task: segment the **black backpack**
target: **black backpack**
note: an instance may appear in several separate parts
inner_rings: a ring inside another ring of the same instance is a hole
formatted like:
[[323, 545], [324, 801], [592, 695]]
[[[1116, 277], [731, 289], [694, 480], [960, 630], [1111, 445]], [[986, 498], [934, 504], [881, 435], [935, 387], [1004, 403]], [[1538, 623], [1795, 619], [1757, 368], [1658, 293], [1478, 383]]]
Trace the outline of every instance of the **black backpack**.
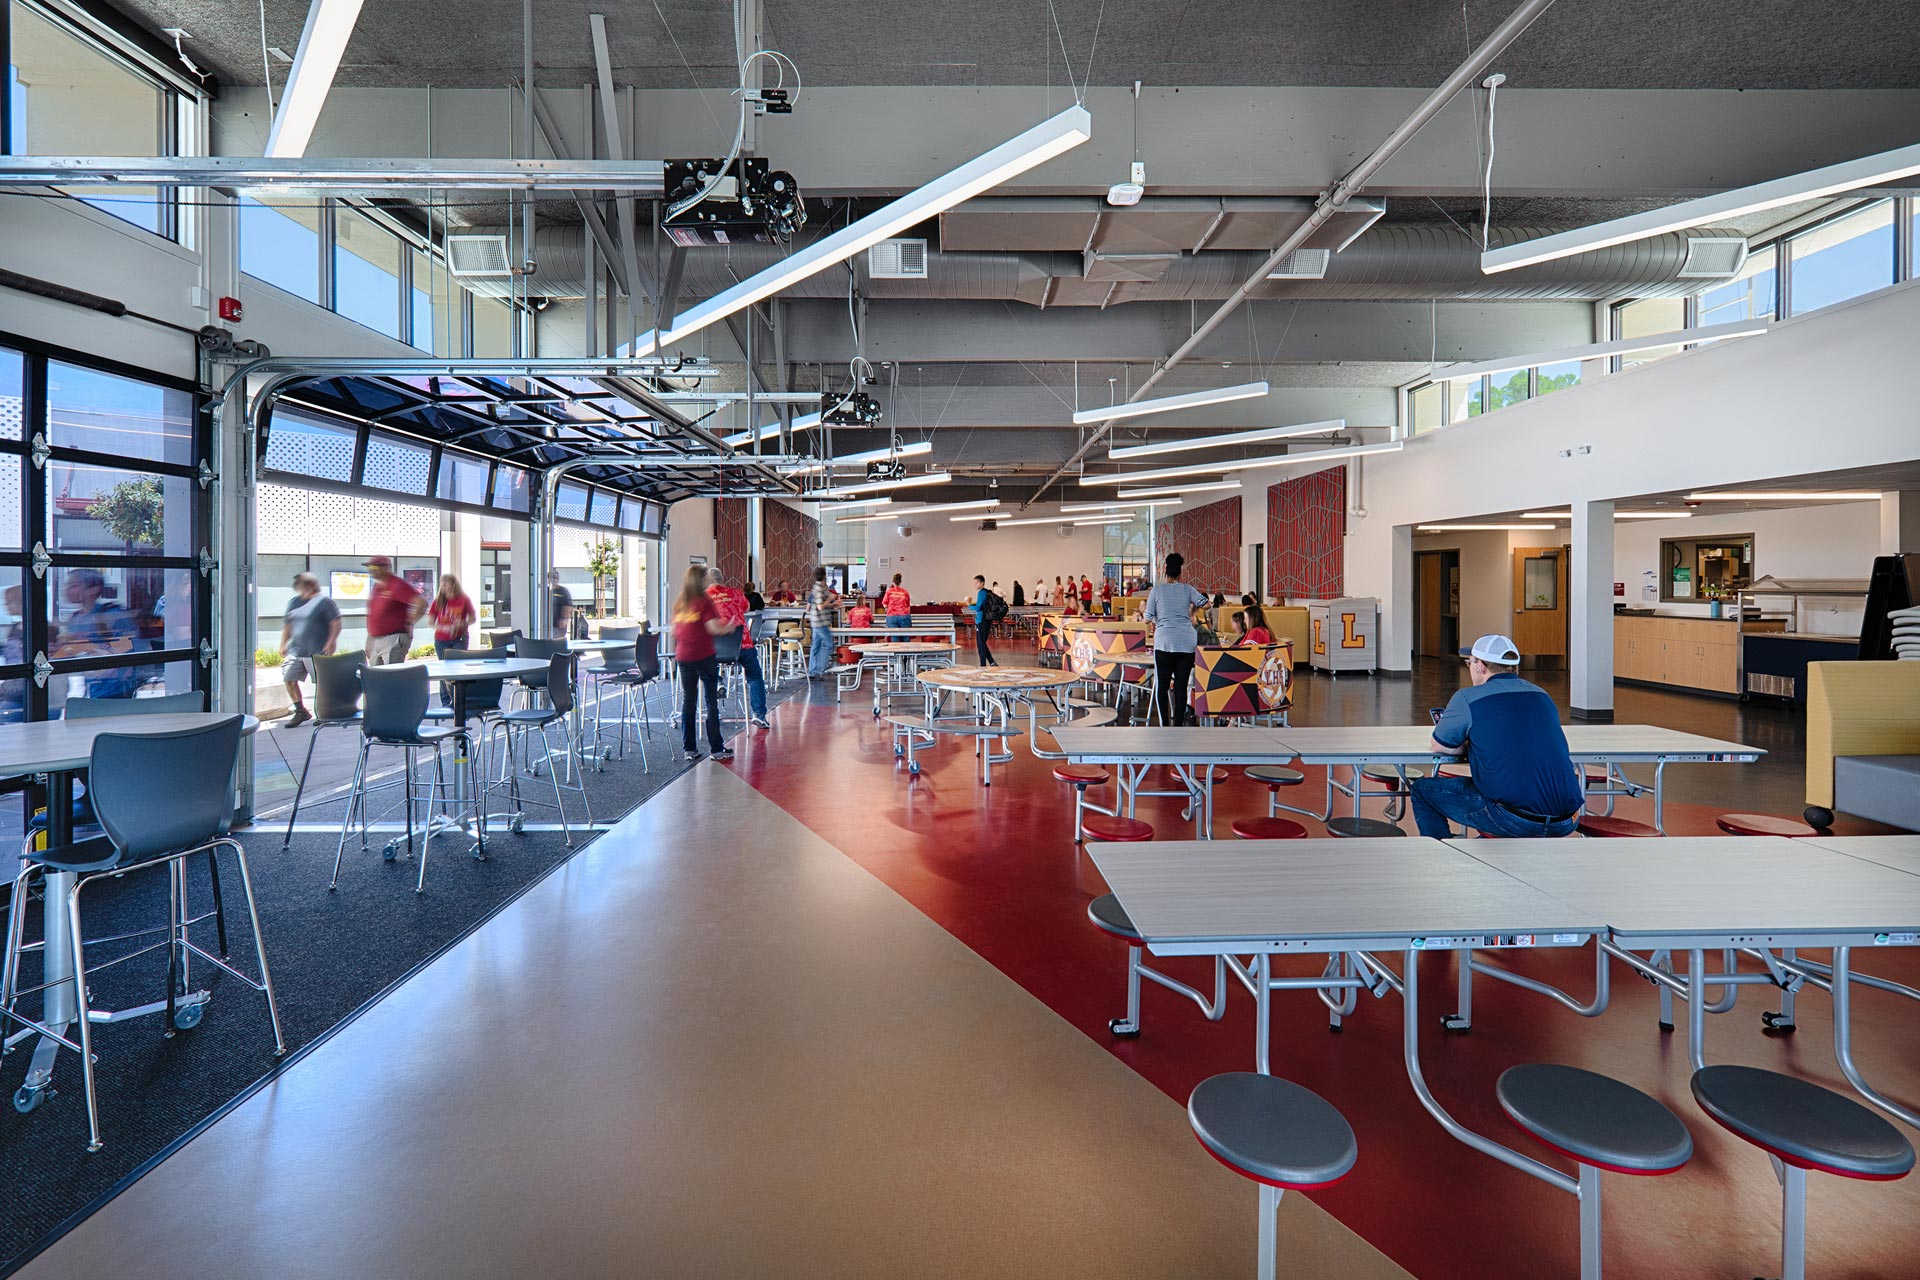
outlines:
[[1008, 606], [1003, 597], [996, 592], [989, 590], [986, 595], [985, 608], [985, 620], [988, 625], [996, 624], [1006, 617], [1008, 613]]

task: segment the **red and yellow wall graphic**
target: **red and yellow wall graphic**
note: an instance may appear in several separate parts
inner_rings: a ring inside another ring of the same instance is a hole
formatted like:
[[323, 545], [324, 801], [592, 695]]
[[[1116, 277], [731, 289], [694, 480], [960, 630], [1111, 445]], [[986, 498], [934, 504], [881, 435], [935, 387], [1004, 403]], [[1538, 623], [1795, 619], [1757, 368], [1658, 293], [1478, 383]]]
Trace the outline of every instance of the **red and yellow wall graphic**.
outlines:
[[1267, 595], [1276, 599], [1326, 599], [1344, 595], [1344, 559], [1346, 468], [1339, 466], [1272, 485], [1268, 492], [1267, 535]]
[[[1176, 551], [1185, 557], [1183, 581], [1209, 595], [1219, 593], [1235, 596], [1239, 593], [1241, 538], [1241, 499], [1237, 496], [1189, 510], [1171, 512], [1156, 523], [1156, 547], [1159, 560]], [[1155, 581], [1159, 581], [1161, 566], [1157, 562], [1148, 570]]]

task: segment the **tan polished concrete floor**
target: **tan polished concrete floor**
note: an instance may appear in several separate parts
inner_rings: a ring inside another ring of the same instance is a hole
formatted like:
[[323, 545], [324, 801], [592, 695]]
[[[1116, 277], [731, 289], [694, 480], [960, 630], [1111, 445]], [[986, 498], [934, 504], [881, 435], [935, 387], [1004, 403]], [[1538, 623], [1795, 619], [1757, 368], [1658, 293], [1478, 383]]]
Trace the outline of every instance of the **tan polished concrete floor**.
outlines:
[[[699, 767], [45, 1252], [20, 1274], [47, 1277], [539, 1277], [1234, 1277], [1253, 1273], [1256, 1191], [1204, 1155], [1180, 1107], [732, 773], [709, 763]], [[1282, 1205], [1284, 1275], [1373, 1280], [1407, 1274], [1296, 1194]]]

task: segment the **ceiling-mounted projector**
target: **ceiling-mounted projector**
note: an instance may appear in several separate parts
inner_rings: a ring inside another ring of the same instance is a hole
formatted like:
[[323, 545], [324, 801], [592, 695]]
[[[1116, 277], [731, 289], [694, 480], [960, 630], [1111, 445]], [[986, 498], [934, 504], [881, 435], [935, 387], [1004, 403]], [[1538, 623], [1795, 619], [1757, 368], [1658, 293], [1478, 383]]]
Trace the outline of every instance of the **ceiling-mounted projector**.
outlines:
[[823, 413], [824, 424], [835, 426], [870, 426], [879, 421], [883, 415], [880, 406], [872, 397], [863, 392], [851, 392], [837, 403], [830, 406]]
[[1106, 198], [1109, 204], [1118, 207], [1127, 207], [1137, 204], [1144, 195], [1145, 171], [1145, 162], [1135, 161], [1131, 164], [1129, 181], [1111, 185]]

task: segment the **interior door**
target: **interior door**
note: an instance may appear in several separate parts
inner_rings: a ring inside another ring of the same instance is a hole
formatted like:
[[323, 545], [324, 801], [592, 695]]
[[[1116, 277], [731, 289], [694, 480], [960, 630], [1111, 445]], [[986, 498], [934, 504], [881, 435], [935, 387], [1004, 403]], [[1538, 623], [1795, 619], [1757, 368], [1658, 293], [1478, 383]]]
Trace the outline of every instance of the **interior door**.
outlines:
[[1416, 555], [1416, 614], [1417, 622], [1416, 651], [1425, 656], [1440, 656], [1444, 655], [1443, 618], [1447, 595], [1442, 552], [1421, 552]]
[[1513, 638], [1525, 658], [1548, 657], [1564, 658], [1568, 651], [1568, 574], [1570, 557], [1566, 547], [1517, 548], [1513, 549]]

